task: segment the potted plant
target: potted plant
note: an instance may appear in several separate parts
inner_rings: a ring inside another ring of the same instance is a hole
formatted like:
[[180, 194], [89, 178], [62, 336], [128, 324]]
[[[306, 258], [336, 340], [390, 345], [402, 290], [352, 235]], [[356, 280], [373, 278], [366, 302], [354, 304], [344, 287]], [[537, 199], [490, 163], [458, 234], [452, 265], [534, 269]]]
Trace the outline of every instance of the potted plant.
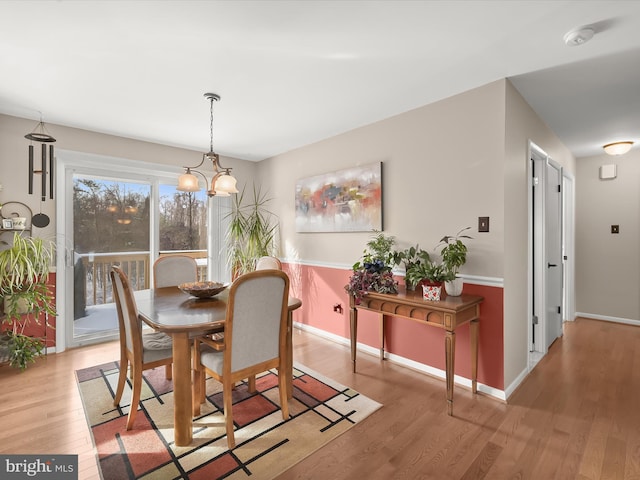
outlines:
[[375, 291], [381, 293], [397, 293], [397, 282], [393, 277], [391, 270], [395, 264], [394, 255], [392, 248], [395, 243], [395, 238], [391, 236], [385, 236], [382, 232], [374, 231], [374, 236], [367, 243], [363, 253], [362, 259], [354, 264], [352, 268], [353, 272], [345, 289], [354, 299], [355, 304], [359, 304], [364, 295], [369, 291]]
[[29, 362], [33, 362], [44, 350], [42, 339], [25, 334], [26, 327], [32, 322], [40, 325], [42, 313], [55, 315], [54, 298], [47, 282], [54, 251], [53, 244], [39, 238], [25, 237], [15, 232], [11, 247], [0, 252], [0, 295], [4, 302], [5, 317], [2, 321], [3, 332], [2, 342], [8, 352], [10, 365], [24, 370]]
[[415, 278], [421, 275], [420, 268], [423, 264], [429, 264], [431, 260], [428, 252], [421, 249], [416, 245], [401, 251], [394, 253], [394, 263], [398, 265], [402, 264], [405, 270], [405, 284], [407, 290], [414, 290], [416, 286], [423, 277]]
[[444, 236], [439, 242], [438, 246], [444, 244], [440, 252], [442, 259], [442, 265], [446, 273], [445, 288], [448, 295], [455, 296], [459, 296], [462, 292], [463, 282], [461, 278], [457, 277], [458, 272], [460, 267], [466, 263], [467, 248], [461, 239], [470, 239], [473, 237], [461, 234], [472, 227], [466, 227], [459, 231], [456, 235], [450, 236]]
[[232, 278], [254, 270], [258, 259], [263, 256], [276, 256], [276, 242], [278, 230], [278, 217], [265, 207], [270, 200], [254, 183], [253, 190], [253, 198], [245, 202], [245, 189], [235, 196], [230, 217], [229, 229], [227, 233], [228, 261], [232, 271]]

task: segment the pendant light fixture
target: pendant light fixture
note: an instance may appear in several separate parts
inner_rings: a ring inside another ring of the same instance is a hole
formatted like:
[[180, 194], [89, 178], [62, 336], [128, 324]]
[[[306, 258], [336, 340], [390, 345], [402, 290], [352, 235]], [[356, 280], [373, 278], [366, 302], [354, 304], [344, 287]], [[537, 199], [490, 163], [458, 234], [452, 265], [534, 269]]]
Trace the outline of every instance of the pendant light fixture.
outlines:
[[[49, 198], [53, 200], [54, 174], [54, 148], [52, 144], [57, 140], [47, 133], [44, 122], [41, 119], [32, 132], [24, 136], [32, 142], [28, 148], [29, 170], [28, 193], [33, 195], [33, 186], [34, 174], [41, 174], [41, 201], [46, 201], [47, 179], [47, 143], [50, 144], [48, 149], [49, 157]], [[41, 157], [42, 161], [40, 170], [34, 170], [34, 147], [33, 142], [37, 142], [41, 143]]]
[[[224, 168], [220, 163], [218, 154], [213, 151], [213, 101], [220, 101], [220, 96], [214, 93], [205, 93], [204, 95], [210, 102], [210, 149], [208, 153], [203, 154], [203, 159], [197, 166], [191, 167], [185, 167], [185, 173], [179, 176], [177, 189], [180, 191], [193, 192], [200, 190], [198, 179], [193, 173], [196, 173], [202, 176], [208, 186], [207, 194], [209, 197], [216, 196], [228, 196], [232, 193], [238, 193], [236, 186], [237, 180], [230, 174], [231, 168]], [[196, 169], [203, 165], [206, 159], [211, 161], [215, 173], [210, 182], [209, 182], [204, 174]]]

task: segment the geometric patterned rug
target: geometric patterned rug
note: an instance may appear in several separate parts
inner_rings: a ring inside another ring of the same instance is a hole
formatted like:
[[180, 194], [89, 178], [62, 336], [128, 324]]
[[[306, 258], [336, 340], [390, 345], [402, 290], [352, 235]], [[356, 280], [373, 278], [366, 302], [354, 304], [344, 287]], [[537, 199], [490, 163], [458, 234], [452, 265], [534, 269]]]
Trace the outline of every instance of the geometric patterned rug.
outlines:
[[91, 428], [102, 477], [106, 480], [139, 479], [157, 480], [176, 479], [208, 480], [221, 478], [232, 479], [272, 479], [373, 413], [382, 405], [301, 365], [294, 365], [293, 397], [289, 402], [290, 418], [284, 422], [279, 406], [277, 374], [275, 370], [264, 373], [256, 379], [257, 394], [248, 393], [246, 384], [238, 384], [233, 394], [236, 447], [228, 451], [223, 417], [221, 384], [212, 379], [207, 379], [207, 400], [202, 407], [201, 416], [194, 418], [193, 443], [185, 448], [174, 445], [172, 380], [166, 380], [164, 366], [144, 372], [140, 407], [132, 431], [125, 430], [131, 394], [128, 381], [119, 407], [113, 407], [113, 397], [117, 383], [118, 361], [106, 364], [75, 371], [88, 423]]

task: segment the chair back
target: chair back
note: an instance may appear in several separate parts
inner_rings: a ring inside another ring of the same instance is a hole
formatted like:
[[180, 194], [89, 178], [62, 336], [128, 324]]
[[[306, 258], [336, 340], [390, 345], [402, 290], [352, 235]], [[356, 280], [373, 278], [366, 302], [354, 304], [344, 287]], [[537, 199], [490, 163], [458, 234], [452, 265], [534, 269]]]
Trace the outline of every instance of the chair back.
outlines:
[[268, 270], [266, 269], [282, 270], [282, 266], [281, 262], [278, 258], [270, 256], [263, 256], [258, 259], [256, 265], [256, 270]]
[[142, 359], [142, 324], [139, 318], [132, 287], [127, 276], [121, 268], [117, 266], [113, 266], [110, 274], [118, 317], [121, 348], [124, 347], [136, 357]]
[[197, 268], [197, 264], [194, 258], [186, 255], [169, 255], [160, 257], [155, 261], [153, 266], [154, 288], [159, 288], [171, 286], [176, 286], [188, 282], [194, 282], [198, 280]]
[[225, 341], [226, 345], [224, 363], [225, 372], [235, 372], [277, 358], [286, 352], [289, 279], [284, 272], [277, 270], [262, 270], [243, 275], [236, 279], [230, 288], [227, 306], [227, 319], [225, 325]]

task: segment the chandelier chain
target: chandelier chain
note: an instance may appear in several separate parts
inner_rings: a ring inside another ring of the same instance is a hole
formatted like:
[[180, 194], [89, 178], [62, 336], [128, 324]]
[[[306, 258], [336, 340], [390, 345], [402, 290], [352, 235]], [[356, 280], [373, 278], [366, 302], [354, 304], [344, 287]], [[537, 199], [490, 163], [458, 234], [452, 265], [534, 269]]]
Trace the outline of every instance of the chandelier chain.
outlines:
[[210, 100], [210, 151], [213, 152], [213, 103], [214, 99], [212, 97]]

